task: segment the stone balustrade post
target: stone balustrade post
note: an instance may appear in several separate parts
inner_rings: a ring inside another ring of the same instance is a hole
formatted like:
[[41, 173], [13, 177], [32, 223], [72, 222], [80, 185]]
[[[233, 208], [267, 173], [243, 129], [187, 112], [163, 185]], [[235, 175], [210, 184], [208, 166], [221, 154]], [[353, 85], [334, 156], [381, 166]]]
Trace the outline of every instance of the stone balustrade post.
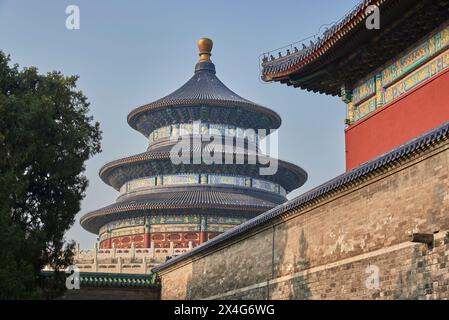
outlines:
[[151, 242], [149, 250], [150, 254], [150, 257], [153, 258], [154, 258], [155, 252], [155, 244], [152, 242]]
[[133, 241], [131, 244], [131, 250], [130, 248], [131, 254], [131, 261], [134, 261], [135, 257], [135, 245]]
[[170, 246], [169, 255], [172, 256], [174, 255], [174, 242], [170, 241]]
[[147, 272], [147, 263], [146, 256], [143, 256], [143, 273], [146, 274]]
[[115, 243], [112, 243], [112, 247], [111, 251], [112, 259], [115, 259], [116, 257], [116, 248]]

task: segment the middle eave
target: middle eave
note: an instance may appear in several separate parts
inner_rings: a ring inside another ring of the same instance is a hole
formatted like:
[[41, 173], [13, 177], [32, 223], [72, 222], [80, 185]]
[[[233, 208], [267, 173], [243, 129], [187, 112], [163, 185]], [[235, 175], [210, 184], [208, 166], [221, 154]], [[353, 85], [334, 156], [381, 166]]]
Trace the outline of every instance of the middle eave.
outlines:
[[[244, 175], [263, 179], [275, 182], [279, 184], [289, 192], [303, 185], [307, 179], [307, 173], [301, 168], [291, 163], [265, 156], [259, 156], [256, 164], [249, 164], [246, 155], [244, 164], [235, 164], [236, 152], [232, 156], [234, 160], [232, 164], [225, 164], [226, 155], [223, 155], [223, 164], [215, 164], [207, 165], [202, 162], [199, 164], [183, 164], [174, 164], [170, 157], [170, 152], [166, 151], [148, 151], [143, 153], [121, 159], [116, 160], [106, 164], [101, 168], [99, 173], [102, 180], [107, 184], [118, 190], [124, 183], [137, 178], [141, 178], [155, 175], [183, 173], [204, 173], [215, 174], [219, 173], [223, 174], [228, 173], [238, 175]], [[273, 163], [273, 161], [278, 161], [278, 171], [273, 175], [260, 175], [259, 169], [264, 166], [259, 163]], [[200, 152], [195, 151], [189, 155], [195, 157], [200, 156]]]

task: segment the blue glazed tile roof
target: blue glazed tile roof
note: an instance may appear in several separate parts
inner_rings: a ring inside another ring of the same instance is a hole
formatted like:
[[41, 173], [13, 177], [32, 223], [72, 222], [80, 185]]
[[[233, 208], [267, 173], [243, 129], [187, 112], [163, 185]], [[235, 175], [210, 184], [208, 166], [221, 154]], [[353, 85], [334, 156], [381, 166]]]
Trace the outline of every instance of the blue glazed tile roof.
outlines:
[[216, 76], [214, 64], [210, 62], [202, 62], [197, 64], [194, 75], [181, 87], [170, 94], [158, 100], [147, 105], [147, 106], [154, 105], [163, 105], [168, 106], [175, 105], [182, 101], [196, 100], [201, 102], [204, 101], [223, 101], [237, 103], [257, 105], [255, 103], [243, 98], [231, 90], [219, 80], [217, 76]]
[[262, 106], [243, 98], [231, 90], [216, 76], [215, 67], [212, 62], [200, 62], [196, 65], [194, 75], [182, 86], [170, 94], [160, 99], [153, 102], [134, 109], [128, 116], [128, 123], [133, 127], [140, 116], [153, 110], [172, 107], [207, 105], [208, 106], [239, 108], [250, 111], [256, 115], [258, 113], [267, 115], [270, 119], [272, 128], [278, 128], [281, 123], [281, 119], [279, 115], [270, 109]]
[[294, 208], [299, 208], [325, 195], [356, 182], [379, 169], [383, 168], [409, 156], [414, 155], [431, 147], [444, 140], [449, 138], [449, 121], [442, 125], [421, 136], [420, 136], [397, 148], [387, 153], [333, 179], [293, 199], [270, 210], [208, 241], [192, 250], [166, 262], [152, 269], [153, 272], [158, 272], [172, 265], [207, 249], [218, 246], [225, 241], [245, 233], [281, 215]]
[[113, 220], [127, 217], [142, 216], [142, 211], [155, 210], [164, 210], [201, 209], [205, 207], [224, 210], [237, 213], [243, 211], [247, 213], [254, 212], [254, 215], [274, 207], [282, 201], [272, 202], [250, 194], [233, 192], [233, 193], [217, 190], [200, 188], [196, 190], [189, 190], [172, 192], [161, 192], [150, 194], [145, 194], [140, 197], [115, 203], [106, 207], [90, 212], [82, 217], [80, 222], [85, 229], [93, 233], [98, 233], [101, 226]]

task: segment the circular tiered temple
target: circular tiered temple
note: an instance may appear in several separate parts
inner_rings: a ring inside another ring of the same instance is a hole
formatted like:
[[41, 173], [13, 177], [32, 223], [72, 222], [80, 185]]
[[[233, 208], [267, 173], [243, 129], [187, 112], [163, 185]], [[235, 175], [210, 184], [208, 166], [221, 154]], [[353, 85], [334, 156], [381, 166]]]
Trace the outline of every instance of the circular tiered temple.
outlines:
[[[86, 230], [99, 235], [100, 248], [107, 249], [113, 246], [117, 248], [151, 248], [163, 258], [171, 247], [176, 254], [184, 252], [249, 219], [286, 201], [286, 194], [303, 185], [307, 178], [306, 172], [298, 166], [262, 155], [259, 149], [259, 129], [269, 130], [279, 128], [281, 120], [278, 114], [239, 96], [224, 85], [215, 75], [215, 67], [210, 59], [212, 44], [211, 39], [203, 38], [198, 41], [200, 60], [196, 65], [193, 77], [179, 89], [161, 99], [133, 110], [128, 117], [128, 124], [149, 139], [149, 146], [146, 152], [108, 163], [101, 168], [100, 175], [102, 180], [120, 192], [116, 203], [82, 216], [81, 224]], [[180, 141], [187, 141], [188, 161], [174, 161], [173, 156], [181, 154], [172, 150], [180, 145]], [[277, 161], [278, 169], [273, 175], [261, 175], [260, 169], [271, 161]], [[206, 150], [212, 156], [219, 154], [214, 163], [207, 162], [203, 157]], [[211, 150], [211, 135], [220, 143]], [[226, 141], [231, 141], [232, 148], [224, 147]], [[256, 156], [259, 161], [249, 161]]]

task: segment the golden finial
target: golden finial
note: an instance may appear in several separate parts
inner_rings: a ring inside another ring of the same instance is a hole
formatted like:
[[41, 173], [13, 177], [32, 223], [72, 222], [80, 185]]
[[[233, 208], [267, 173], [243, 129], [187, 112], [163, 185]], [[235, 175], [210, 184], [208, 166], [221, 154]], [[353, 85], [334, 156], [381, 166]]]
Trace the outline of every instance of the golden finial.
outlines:
[[211, 39], [207, 38], [202, 38], [198, 40], [197, 45], [199, 50], [200, 62], [206, 62], [204, 61], [211, 62], [210, 58], [211, 54], [211, 51], [213, 47], [213, 42]]

